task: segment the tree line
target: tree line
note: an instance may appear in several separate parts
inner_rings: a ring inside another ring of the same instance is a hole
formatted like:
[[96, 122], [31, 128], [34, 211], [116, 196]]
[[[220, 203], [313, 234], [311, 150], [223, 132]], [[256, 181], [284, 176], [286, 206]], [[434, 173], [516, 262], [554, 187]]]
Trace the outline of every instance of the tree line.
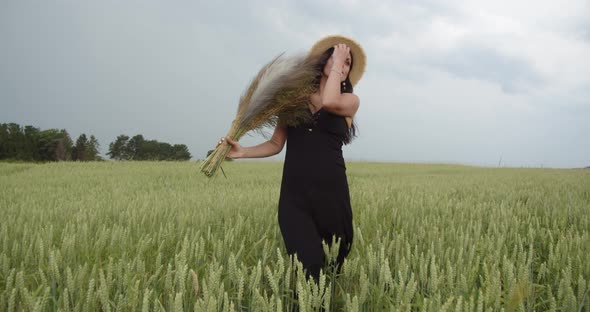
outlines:
[[[23, 127], [15, 123], [0, 123], [0, 160], [31, 161], [98, 161], [103, 160], [99, 153], [99, 142], [93, 134], [88, 137], [84, 133], [80, 135], [74, 144], [69, 134], [65, 129], [50, 129], [44, 130], [28, 125]], [[182, 144], [173, 145], [155, 140], [147, 140], [141, 135], [137, 135], [131, 138], [125, 135], [119, 135], [115, 141], [109, 144], [109, 150], [107, 154], [111, 159], [120, 160], [188, 160], [192, 157], [186, 145]]]
[[102, 160], [98, 153], [99, 145], [98, 140], [91, 134], [89, 139], [85, 134], [81, 134], [74, 144], [69, 134], [65, 129], [51, 129], [43, 130], [29, 125], [23, 127], [15, 123], [2, 123], [0, 126], [0, 160], [37, 161], [66, 161], [70, 160], [77, 161]]
[[192, 157], [187, 146], [183, 144], [176, 144], [172, 145], [168, 143], [162, 142], [155, 140], [147, 140], [140, 134], [136, 135], [131, 138], [129, 136], [122, 134], [117, 137], [115, 141], [109, 144], [109, 150], [107, 154], [111, 159], [120, 160], [188, 160]]

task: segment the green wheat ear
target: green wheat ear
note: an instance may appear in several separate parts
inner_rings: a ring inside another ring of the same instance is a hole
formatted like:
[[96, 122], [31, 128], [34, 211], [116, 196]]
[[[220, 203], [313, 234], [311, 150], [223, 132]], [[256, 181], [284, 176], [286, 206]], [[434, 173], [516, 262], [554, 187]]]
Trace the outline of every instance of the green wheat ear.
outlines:
[[[223, 165], [232, 170], [232, 179], [219, 179], [212, 183], [203, 175], [194, 175], [194, 164], [159, 162], [115, 162], [111, 163], [64, 163], [26, 164], [32, 168], [25, 171], [14, 170], [19, 164], [0, 164], [0, 210], [4, 218], [0, 226], [0, 311], [59, 310], [149, 311], [160, 310], [233, 311], [290, 310], [298, 301], [305, 302], [308, 311], [329, 307], [329, 311], [369, 311], [378, 307], [388, 311], [584, 311], [589, 305], [590, 268], [587, 259], [590, 249], [588, 242], [590, 176], [582, 170], [563, 170], [471, 167], [450, 165], [347, 163], [353, 212], [354, 236], [352, 249], [338, 276], [324, 268], [316, 286], [304, 280], [301, 261], [293, 263], [286, 251], [277, 220], [278, 181], [281, 177], [282, 162], [240, 162]], [[335, 245], [323, 248], [328, 258], [335, 256]], [[303, 294], [295, 299], [296, 290]]]

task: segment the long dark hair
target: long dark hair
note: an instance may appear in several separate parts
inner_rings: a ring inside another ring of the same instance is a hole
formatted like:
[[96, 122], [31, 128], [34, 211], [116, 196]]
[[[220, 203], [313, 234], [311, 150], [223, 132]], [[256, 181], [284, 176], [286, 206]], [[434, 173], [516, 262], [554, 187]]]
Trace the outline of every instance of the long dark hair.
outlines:
[[[316, 68], [317, 75], [314, 81], [314, 85], [319, 91], [319, 86], [321, 78], [322, 78], [324, 69], [334, 51], [334, 47], [331, 47], [324, 52], [319, 58]], [[356, 123], [353, 118], [352, 126], [348, 129], [346, 137], [342, 140], [344, 144], [348, 144], [356, 137], [358, 132]], [[353, 86], [350, 80], [348, 75], [345, 80], [340, 85], [341, 93], [353, 93]], [[349, 74], [352, 69], [354, 64], [354, 58], [351, 52], [351, 60]]]

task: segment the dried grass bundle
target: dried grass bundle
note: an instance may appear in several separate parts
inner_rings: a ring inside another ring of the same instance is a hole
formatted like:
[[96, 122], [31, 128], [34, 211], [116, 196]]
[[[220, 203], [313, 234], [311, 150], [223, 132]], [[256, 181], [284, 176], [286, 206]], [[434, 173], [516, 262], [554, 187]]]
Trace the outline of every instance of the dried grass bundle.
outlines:
[[[260, 131], [267, 127], [274, 127], [279, 124], [293, 126], [312, 118], [308, 108], [309, 96], [317, 90], [313, 83], [316, 73], [317, 58], [302, 55], [288, 56], [281, 54], [261, 69], [240, 98], [237, 114], [227, 135], [237, 142], [245, 133], [252, 131]], [[229, 152], [231, 145], [224, 141], [213, 151], [201, 165], [200, 169], [208, 177], [213, 177]]]

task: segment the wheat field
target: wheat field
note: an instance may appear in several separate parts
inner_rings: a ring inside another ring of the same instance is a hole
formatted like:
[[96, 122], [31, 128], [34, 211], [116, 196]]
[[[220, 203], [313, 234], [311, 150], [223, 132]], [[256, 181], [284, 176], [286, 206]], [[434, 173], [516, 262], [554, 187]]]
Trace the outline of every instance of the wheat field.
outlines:
[[276, 217], [282, 162], [230, 162], [223, 166], [226, 176], [210, 180], [200, 173], [196, 162], [61, 162], [42, 164], [0, 164], [0, 311], [291, 311], [297, 304], [300, 311], [447, 311], [590, 311], [590, 170], [491, 168], [451, 165], [417, 164], [347, 163], [354, 218], [354, 239], [352, 251], [338, 276], [328, 268], [318, 284], [304, 281], [299, 261], [292, 261], [286, 254]]

